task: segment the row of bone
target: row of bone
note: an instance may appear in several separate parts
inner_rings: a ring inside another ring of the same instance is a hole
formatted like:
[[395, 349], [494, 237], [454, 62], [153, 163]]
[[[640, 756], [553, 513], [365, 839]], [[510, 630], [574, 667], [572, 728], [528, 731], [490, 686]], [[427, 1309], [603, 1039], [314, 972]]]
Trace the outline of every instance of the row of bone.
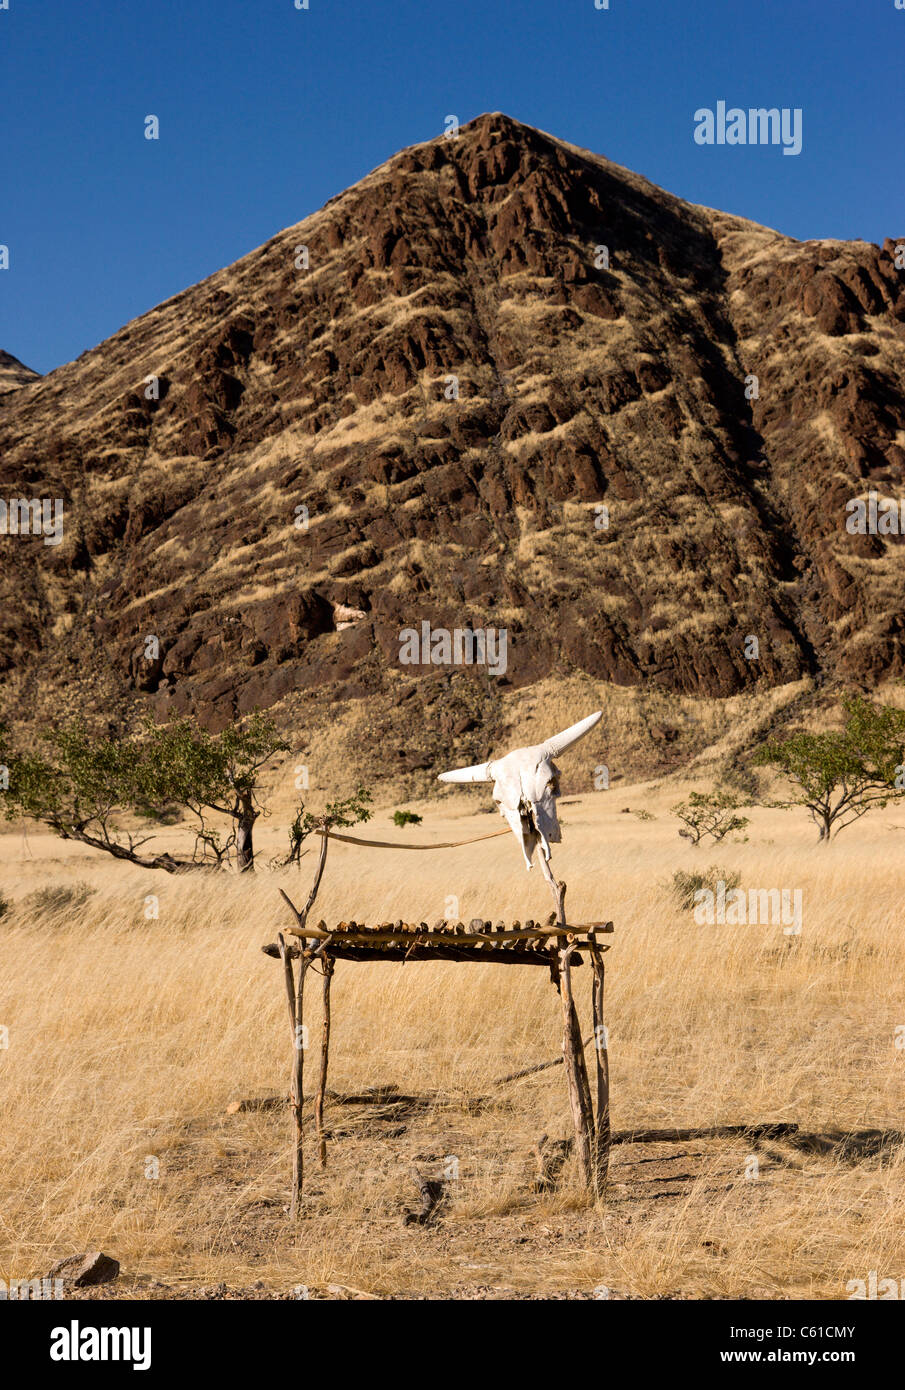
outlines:
[[[508, 924], [501, 920], [495, 923], [475, 917], [466, 924], [461, 921], [453, 922], [443, 919], [435, 922], [432, 928], [427, 922], [408, 923], [399, 919], [371, 926], [353, 921], [343, 921], [329, 929], [324, 921], [317, 922], [317, 930], [330, 931], [338, 935], [346, 934], [409, 933], [421, 933], [433, 936], [452, 937], [487, 935], [508, 931], [516, 932], [523, 929], [523, 925], [518, 919]], [[552, 911], [543, 923], [529, 918], [524, 924], [524, 930], [531, 931], [555, 926], [556, 914]], [[499, 944], [517, 946], [524, 948], [542, 944], [542, 938], [526, 937], [522, 943], [515, 940]]]

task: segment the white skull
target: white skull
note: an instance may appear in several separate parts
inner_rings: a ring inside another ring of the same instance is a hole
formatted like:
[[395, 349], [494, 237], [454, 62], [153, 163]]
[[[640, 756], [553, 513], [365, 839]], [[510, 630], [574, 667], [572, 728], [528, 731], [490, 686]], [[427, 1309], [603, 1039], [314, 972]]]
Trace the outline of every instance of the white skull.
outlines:
[[552, 760], [593, 728], [602, 717], [601, 710], [540, 744], [518, 749], [500, 759], [440, 774], [439, 781], [464, 783], [492, 780], [494, 800], [520, 842], [527, 866], [530, 870], [535, 849], [540, 844], [545, 861], [550, 861], [550, 843], [561, 843], [561, 831], [557, 817], [556, 800], [559, 795], [559, 771]]

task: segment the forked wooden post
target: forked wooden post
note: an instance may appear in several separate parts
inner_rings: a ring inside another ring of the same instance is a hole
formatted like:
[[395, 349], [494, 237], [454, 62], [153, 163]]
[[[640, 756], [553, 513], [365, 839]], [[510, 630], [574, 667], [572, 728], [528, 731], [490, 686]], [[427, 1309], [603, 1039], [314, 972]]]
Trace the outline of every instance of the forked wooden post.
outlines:
[[278, 938], [280, 956], [284, 971], [293, 1051], [290, 1078], [290, 1108], [293, 1116], [294, 1130], [290, 1219], [295, 1220], [298, 1216], [304, 1176], [303, 1147], [303, 1121], [304, 1035], [303, 1015], [304, 985], [308, 964], [304, 954], [304, 942], [299, 953], [298, 978], [294, 979], [292, 960], [281, 932]]
[[[593, 1186], [595, 1130], [593, 1106], [585, 1062], [583, 1044], [573, 996], [571, 978], [571, 956], [575, 946], [575, 941], [566, 936], [559, 939], [558, 964], [559, 987], [563, 1020], [562, 1049], [580, 1171], [584, 1184], [589, 1187]], [[566, 929], [565, 904], [566, 884], [555, 879], [542, 853], [539, 860], [554, 899], [559, 927]]]
[[574, 946], [569, 944], [561, 948], [559, 954], [559, 976], [563, 1021], [562, 1046], [576, 1146], [582, 1180], [587, 1187], [592, 1185], [592, 1157], [594, 1130], [589, 1087], [584, 1060], [579, 1027], [572, 994], [570, 958]]
[[299, 963], [296, 990], [296, 1021], [293, 1040], [294, 1052], [291, 1094], [291, 1102], [295, 1123], [295, 1143], [293, 1155], [292, 1188], [290, 1219], [297, 1220], [303, 1187], [304, 1170], [303, 1147], [303, 1102], [304, 1058], [306, 1043], [306, 1032], [303, 1020], [304, 989], [305, 979], [309, 963], [303, 951], [299, 958]]
[[[294, 1124], [294, 1132], [290, 1218], [294, 1221], [298, 1217], [303, 1186], [304, 1174], [303, 1140], [304, 1056], [307, 1040], [304, 1022], [304, 991], [305, 977], [312, 958], [307, 941], [301, 936], [298, 942], [298, 974], [293, 994], [293, 979], [292, 962], [282, 934], [279, 935], [279, 947], [289, 994], [293, 1052], [290, 1080], [290, 1103]], [[279, 890], [296, 918], [298, 933], [304, 930], [309, 912], [315, 900], [323, 874], [329, 841], [326, 830], [322, 830], [319, 860], [313, 883], [304, 909], [298, 910], [284, 891]], [[324, 940], [316, 954], [322, 954], [328, 942]]]
[[329, 956], [323, 954], [323, 1004], [320, 1069], [318, 1085], [315, 1101], [315, 1126], [318, 1140], [320, 1168], [325, 1169], [327, 1165], [327, 1149], [323, 1121], [323, 1114], [326, 1090], [328, 1069], [331, 1019], [330, 994], [334, 963]]
[[593, 969], [592, 1008], [596, 1062], [597, 1103], [593, 1168], [594, 1194], [599, 1198], [605, 1197], [611, 1141], [611, 1129], [609, 1107], [609, 1077], [607, 1033], [604, 1021], [604, 1001], [605, 967], [602, 954], [591, 931], [588, 938], [588, 951]]

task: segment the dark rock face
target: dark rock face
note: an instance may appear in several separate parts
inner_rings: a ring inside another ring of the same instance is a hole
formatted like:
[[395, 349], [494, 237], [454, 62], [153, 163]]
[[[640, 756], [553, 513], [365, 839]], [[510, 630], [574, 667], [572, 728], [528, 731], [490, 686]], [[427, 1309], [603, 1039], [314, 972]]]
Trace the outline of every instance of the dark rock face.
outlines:
[[[63, 497], [66, 539], [55, 548], [34, 537], [1, 537], [0, 670], [60, 683], [89, 706], [133, 695], [163, 715], [192, 710], [213, 728], [301, 689], [366, 698], [398, 671], [399, 630], [410, 626], [506, 628], [509, 682], [519, 686], [559, 670], [578, 669], [604, 680], [716, 697], [817, 673], [866, 682], [904, 671], [900, 537], [849, 535], [844, 503], [872, 487], [898, 495], [905, 487], [905, 272], [896, 268], [896, 243], [796, 242], [752, 223], [687, 204], [613, 164], [497, 114], [400, 154], [301, 224], [134, 322], [99, 347], [0, 402], [0, 497]], [[365, 614], [339, 627], [337, 607]]]

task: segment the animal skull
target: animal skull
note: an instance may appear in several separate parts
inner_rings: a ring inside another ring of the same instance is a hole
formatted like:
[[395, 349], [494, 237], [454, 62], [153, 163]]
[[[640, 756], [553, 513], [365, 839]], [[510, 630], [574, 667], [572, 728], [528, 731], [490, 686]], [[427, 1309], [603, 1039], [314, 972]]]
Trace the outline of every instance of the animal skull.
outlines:
[[542, 867], [546, 873], [550, 858], [550, 843], [561, 843], [561, 830], [557, 819], [556, 799], [559, 795], [559, 771], [552, 760], [592, 729], [602, 717], [602, 711], [598, 711], [540, 744], [515, 750], [500, 759], [439, 774], [439, 780], [452, 783], [493, 782], [493, 799], [519, 841], [529, 871], [535, 850], [540, 843], [543, 855]]

